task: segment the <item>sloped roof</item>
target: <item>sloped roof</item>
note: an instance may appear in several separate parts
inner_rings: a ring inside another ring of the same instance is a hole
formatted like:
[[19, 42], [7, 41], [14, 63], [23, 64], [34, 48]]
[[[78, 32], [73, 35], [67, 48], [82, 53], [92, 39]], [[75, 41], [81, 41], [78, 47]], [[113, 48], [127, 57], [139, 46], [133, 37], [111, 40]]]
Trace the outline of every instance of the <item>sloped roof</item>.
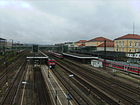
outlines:
[[75, 43], [83, 43], [87, 41], [88, 40], [80, 40]]
[[85, 46], [85, 44], [81, 44], [78, 46]]
[[112, 41], [112, 40], [102, 37], [96, 37], [96, 38], [89, 40], [86, 42], [98, 41], [106, 41], [104, 40], [108, 41]]
[[140, 39], [140, 35], [134, 34], [129, 34], [122, 36], [115, 39], [115, 40], [124, 39]]
[[[106, 47], [114, 47], [114, 42], [112, 41], [108, 42], [106, 42]], [[105, 45], [105, 43], [103, 43], [97, 46], [98, 47], [104, 47]]]

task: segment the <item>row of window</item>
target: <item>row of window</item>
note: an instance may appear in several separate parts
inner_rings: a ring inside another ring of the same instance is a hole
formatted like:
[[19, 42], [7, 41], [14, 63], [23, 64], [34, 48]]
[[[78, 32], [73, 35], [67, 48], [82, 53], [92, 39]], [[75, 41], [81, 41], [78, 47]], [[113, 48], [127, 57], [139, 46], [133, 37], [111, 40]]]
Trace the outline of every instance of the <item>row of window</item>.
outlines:
[[[128, 52], [136, 52], [140, 51], [140, 48], [139, 50], [137, 49], [131, 50], [133, 49], [129, 49]], [[118, 49], [117, 47], [116, 51], [118, 51], [125, 52], [126, 50], [124, 48]]]
[[[129, 45], [131, 48], [132, 45], [136, 46], [140, 46], [140, 42], [134, 42], [134, 43], [131, 41], [129, 41]], [[126, 41], [116, 41], [116, 46], [124, 46], [125, 42]], [[128, 43], [127, 41], [126, 43]]]

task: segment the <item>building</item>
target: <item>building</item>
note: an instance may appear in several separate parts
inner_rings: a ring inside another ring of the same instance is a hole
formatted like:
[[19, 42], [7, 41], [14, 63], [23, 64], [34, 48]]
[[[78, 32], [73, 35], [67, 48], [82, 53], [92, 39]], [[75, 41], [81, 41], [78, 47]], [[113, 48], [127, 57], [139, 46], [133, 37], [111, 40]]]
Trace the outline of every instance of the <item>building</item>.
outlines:
[[140, 35], [134, 34], [129, 34], [125, 35], [115, 39], [114, 42], [114, 50], [117, 52], [139, 52], [140, 50]]
[[[110, 42], [106, 42], [106, 51], [114, 51], [114, 42], [112, 41], [108, 41]], [[105, 43], [103, 41], [103, 43], [97, 46], [97, 51], [104, 51], [105, 49]]]
[[85, 46], [86, 40], [80, 40], [76, 42], [75, 41], [75, 45], [78, 47], [81, 46]]
[[64, 45], [68, 47], [68, 51], [73, 50], [78, 47], [77, 46], [75, 43], [76, 42], [67, 42], [63, 43], [66, 44]]
[[112, 41], [112, 40], [102, 37], [96, 37], [96, 38], [86, 41], [85, 46], [96, 46], [96, 47], [103, 43], [104, 43], [105, 39], [107, 43], [108, 42]]
[[6, 45], [7, 49], [11, 49], [13, 44], [12, 42], [8, 41], [7, 41]]
[[4, 51], [4, 49], [6, 46], [6, 39], [0, 38], [0, 53]]

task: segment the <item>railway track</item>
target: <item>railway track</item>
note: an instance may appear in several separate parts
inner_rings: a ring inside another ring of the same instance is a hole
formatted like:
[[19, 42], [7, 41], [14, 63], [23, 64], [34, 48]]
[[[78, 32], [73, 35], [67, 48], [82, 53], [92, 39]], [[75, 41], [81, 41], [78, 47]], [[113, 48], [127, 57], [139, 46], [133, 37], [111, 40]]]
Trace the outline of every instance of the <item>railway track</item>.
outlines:
[[[68, 95], [72, 96], [72, 98], [76, 101], [78, 105], [95, 105], [92, 101], [91, 103], [91, 99], [90, 101], [87, 97], [83, 96], [85, 95], [80, 93], [82, 92], [78, 89], [80, 88], [78, 87], [74, 84], [71, 83], [69, 79], [70, 78], [64, 77], [64, 75], [62, 73], [62, 72], [63, 71], [58, 72], [58, 68], [57, 70], [54, 69], [53, 71], [55, 72], [53, 72], [55, 75], [67, 90], [67, 95], [70, 94]], [[68, 76], [68, 74], [65, 74], [65, 76]], [[60, 69], [62, 70], [62, 68]]]
[[10, 65], [4, 70], [3, 71], [0, 75], [0, 89], [3, 90], [3, 88], [7, 82], [7, 86], [12, 80], [12, 79], [16, 73], [17, 71], [23, 63], [24, 59], [25, 61], [25, 55], [28, 53], [25, 54], [22, 56], [16, 61]]
[[19, 90], [19, 85], [20, 87], [21, 81], [22, 81], [24, 76], [25, 76], [26, 68], [27, 66], [25, 61], [24, 63], [20, 69], [15, 76], [12, 82], [12, 83], [6, 92], [6, 94], [3, 99], [1, 103], [1, 105], [12, 105], [16, 104], [19, 98], [18, 96], [17, 98], [17, 94]]
[[48, 90], [47, 90], [45, 82], [42, 75], [41, 70], [39, 67], [35, 67], [37, 68], [34, 68], [34, 74], [35, 88], [35, 93], [37, 98], [36, 99], [36, 104], [34, 105], [52, 105], [49, 95]]
[[[76, 73], [77, 71], [77, 74], [82, 76], [82, 79], [84, 76], [86, 80], [90, 81], [90, 83], [91, 83], [98, 86], [101, 89], [106, 93], [112, 97], [118, 100], [118, 103], [124, 104], [139, 105], [139, 98], [140, 94], [139, 92], [140, 90], [134, 87], [117, 80], [115, 80], [109, 77], [107, 77], [90, 69], [80, 65], [81, 64], [72, 63], [74, 62], [68, 62], [67, 60], [63, 60], [66, 62], [64, 62], [57, 58], [54, 58], [58, 60], [57, 61], [62, 63], [62, 64], [66, 66], [67, 64], [67, 68], [70, 68], [73, 73]], [[95, 81], [99, 81], [97, 82], [95, 84]], [[70, 65], [71, 63], [71, 67]]]
[[128, 84], [115, 79], [111, 77], [109, 77], [98, 72], [95, 72], [99, 70], [98, 68], [92, 68], [92, 71], [91, 69], [84, 66], [81, 66], [80, 63], [74, 62], [67, 59], [65, 59], [65, 61], [71, 63], [76, 66], [77, 66], [82, 69], [85, 68], [83, 69], [87, 69], [85, 70], [93, 75], [97, 75], [95, 76], [102, 78], [104, 80], [105, 79], [109, 81], [111, 83], [115, 85], [121, 86], [120, 87], [128, 90], [132, 92], [132, 93], [136, 93], [136, 94], [140, 95], [140, 89], [136, 87], [132, 86]]
[[[119, 87], [115, 86], [111, 87], [112, 82], [112, 80], [110, 84], [109, 82], [110, 81], [105, 78], [98, 77], [98, 74], [96, 77], [96, 74], [91, 74], [91, 71], [90, 73], [84, 70], [83, 69], [83, 68], [76, 65], [76, 66], [71, 63], [71, 66], [70, 63], [65, 63], [67, 62], [58, 61], [64, 64], [66, 66], [72, 70], [73, 70], [73, 72], [79, 75], [82, 75], [82, 78], [84, 78], [90, 82], [91, 83], [98, 86], [98, 87], [107, 93], [111, 95], [111, 97], [114, 97], [120, 101], [121, 99], [121, 103], [134, 105], [138, 104], [138, 98], [139, 95], [136, 96], [134, 93], [133, 95], [131, 91], [131, 94], [129, 93], [128, 92], [126, 89], [123, 89]], [[135, 99], [136, 97], [137, 99]]]
[[103, 100], [110, 105], [119, 105], [116, 101], [107, 95], [102, 91], [98, 88], [96, 87], [92, 84], [91, 85], [91, 81], [87, 81], [84, 77], [83, 79], [83, 75], [81, 76], [78, 74], [74, 72], [73, 73], [69, 67], [69, 70], [66, 66], [59, 63], [57, 64], [60, 66], [68, 72], [70, 73], [68, 74], [72, 74], [76, 75], [74, 76], [78, 81], [79, 79], [80, 84], [81, 83], [89, 89], [92, 89], [90, 90]]

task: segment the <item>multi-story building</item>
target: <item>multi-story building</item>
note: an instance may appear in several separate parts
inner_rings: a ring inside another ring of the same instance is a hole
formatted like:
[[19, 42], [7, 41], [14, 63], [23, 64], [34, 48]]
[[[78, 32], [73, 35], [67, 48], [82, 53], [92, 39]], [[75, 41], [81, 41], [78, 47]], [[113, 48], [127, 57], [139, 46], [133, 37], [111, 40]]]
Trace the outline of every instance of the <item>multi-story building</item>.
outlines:
[[86, 41], [85, 46], [96, 46], [96, 47], [103, 43], [104, 43], [105, 39], [107, 43], [108, 42], [112, 42], [112, 40], [102, 37], [96, 37], [96, 38]]
[[140, 35], [134, 34], [129, 34], [125, 35], [115, 39], [114, 42], [114, 51], [119, 52], [139, 52], [140, 50]]

